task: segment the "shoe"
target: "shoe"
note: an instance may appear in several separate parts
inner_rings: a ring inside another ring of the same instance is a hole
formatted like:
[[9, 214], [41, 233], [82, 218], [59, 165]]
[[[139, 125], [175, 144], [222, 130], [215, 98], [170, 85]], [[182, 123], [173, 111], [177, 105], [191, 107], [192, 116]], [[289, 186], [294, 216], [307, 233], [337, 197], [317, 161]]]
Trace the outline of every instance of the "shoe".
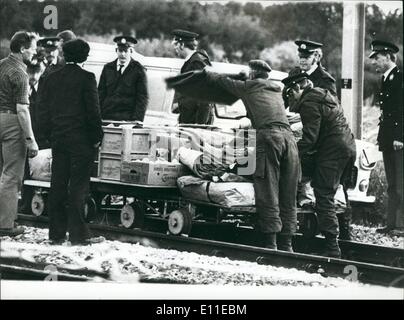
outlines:
[[276, 237], [276, 233], [264, 233], [264, 246], [265, 248], [277, 250]]
[[71, 243], [71, 245], [82, 245], [82, 246], [94, 244], [104, 242], [106, 239], [104, 237], [100, 236], [101, 237], [95, 237], [89, 238], [82, 240], [76, 240], [70, 241]]
[[277, 249], [283, 251], [289, 252], [293, 252], [292, 243], [292, 235], [286, 234], [278, 234], [277, 239]]
[[393, 228], [389, 227], [383, 227], [385, 228], [380, 228], [376, 229], [376, 232], [382, 234], [386, 234], [393, 230]]
[[7, 228], [0, 228], [0, 236], [7, 236], [12, 237], [17, 236], [24, 233], [25, 232], [23, 227], [17, 226], [19, 227]]
[[323, 232], [323, 233], [325, 237], [325, 250], [323, 253], [324, 256], [335, 258], [340, 258], [341, 256], [341, 251], [339, 247], [337, 239], [337, 235], [334, 235], [327, 232]]

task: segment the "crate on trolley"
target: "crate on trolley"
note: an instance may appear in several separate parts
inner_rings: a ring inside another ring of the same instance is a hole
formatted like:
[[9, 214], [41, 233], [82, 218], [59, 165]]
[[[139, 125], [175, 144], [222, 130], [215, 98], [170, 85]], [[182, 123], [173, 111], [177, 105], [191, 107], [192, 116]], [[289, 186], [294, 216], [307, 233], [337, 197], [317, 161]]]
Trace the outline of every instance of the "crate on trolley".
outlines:
[[100, 149], [98, 160], [98, 177], [102, 179], [120, 181], [121, 179], [121, 166], [123, 161], [130, 161], [147, 158], [150, 160], [155, 160], [156, 156], [156, 132], [151, 129], [144, 129], [128, 124], [124, 124], [116, 126], [112, 125], [103, 126], [104, 134], [103, 142]]

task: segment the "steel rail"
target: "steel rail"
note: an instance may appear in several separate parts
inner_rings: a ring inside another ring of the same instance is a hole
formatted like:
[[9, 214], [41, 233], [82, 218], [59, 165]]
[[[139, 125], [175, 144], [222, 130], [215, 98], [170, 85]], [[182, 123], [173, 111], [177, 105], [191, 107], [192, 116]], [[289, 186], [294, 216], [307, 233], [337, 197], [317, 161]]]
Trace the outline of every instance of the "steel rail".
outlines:
[[59, 271], [51, 272], [37, 269], [35, 266], [20, 266], [16, 261], [10, 262], [0, 263], [0, 272], [2, 280], [28, 280], [51, 281], [93, 281], [93, 278], [82, 275], [77, 275]]
[[[109, 239], [132, 243], [142, 243], [146, 242], [158, 248], [171, 249], [182, 251], [194, 252], [211, 256], [217, 256], [226, 257], [233, 260], [241, 260], [282, 267], [295, 268], [313, 273], [319, 273], [325, 276], [341, 277], [359, 281], [365, 283], [385, 286], [404, 287], [404, 268], [400, 268], [375, 264], [343, 259], [338, 259], [302, 253], [292, 253], [245, 245], [212, 240], [179, 236], [173, 236], [160, 233], [135, 229], [127, 229], [104, 225], [89, 224], [91, 231], [96, 235], [101, 235]], [[19, 220], [25, 224], [43, 227], [47, 225], [47, 217], [19, 216]]]

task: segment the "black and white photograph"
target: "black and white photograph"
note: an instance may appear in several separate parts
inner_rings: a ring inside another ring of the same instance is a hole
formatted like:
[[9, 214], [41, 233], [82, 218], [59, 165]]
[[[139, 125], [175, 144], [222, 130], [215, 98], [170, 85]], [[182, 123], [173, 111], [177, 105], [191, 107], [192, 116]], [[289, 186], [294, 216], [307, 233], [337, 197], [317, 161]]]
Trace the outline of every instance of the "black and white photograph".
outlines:
[[250, 318], [254, 312], [248, 301], [289, 300], [404, 300], [403, 114], [403, 1], [253, 1], [107, 0], [0, 0], [0, 300], [118, 300], [155, 301], [144, 306], [152, 319], [194, 319], [230, 317]]

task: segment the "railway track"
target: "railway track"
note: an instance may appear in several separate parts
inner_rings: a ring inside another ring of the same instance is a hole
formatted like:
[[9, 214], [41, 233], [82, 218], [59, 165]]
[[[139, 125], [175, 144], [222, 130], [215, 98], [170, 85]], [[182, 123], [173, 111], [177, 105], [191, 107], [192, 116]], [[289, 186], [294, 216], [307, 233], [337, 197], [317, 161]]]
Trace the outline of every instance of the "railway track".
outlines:
[[[306, 253], [292, 253], [267, 249], [250, 245], [213, 240], [203, 239], [199, 237], [201, 227], [196, 224], [191, 237], [175, 236], [167, 235], [160, 232], [148, 231], [96, 224], [90, 224], [90, 228], [95, 235], [101, 235], [109, 239], [132, 243], [142, 242], [146, 239], [151, 243], [160, 248], [192, 252], [207, 255], [225, 257], [235, 260], [241, 260], [282, 267], [295, 268], [312, 273], [319, 273], [325, 277], [341, 277], [359, 281], [363, 283], [404, 288], [404, 268], [390, 265], [392, 261], [402, 259], [404, 250], [363, 244], [348, 241], [340, 242], [342, 249], [346, 254], [350, 253], [356, 260], [349, 259], [334, 259]], [[19, 215], [19, 220], [21, 224], [38, 227], [46, 227], [48, 219], [44, 217], [36, 217], [28, 215]], [[240, 228], [239, 233], [232, 236], [241, 240], [252, 234], [250, 230]], [[359, 261], [359, 257], [374, 261], [376, 256], [379, 263], [372, 263], [364, 261]], [[221, 238], [230, 239], [230, 235], [224, 236], [227, 232], [218, 232]], [[301, 237], [296, 237], [296, 244], [299, 248], [302, 239]], [[313, 239], [315, 245], [321, 243], [322, 239]], [[155, 220], [152, 228], [157, 229], [158, 224]], [[209, 232], [205, 232], [205, 236], [209, 236]], [[388, 262], [383, 264], [381, 260]], [[207, 230], [206, 225], [203, 230]]]

